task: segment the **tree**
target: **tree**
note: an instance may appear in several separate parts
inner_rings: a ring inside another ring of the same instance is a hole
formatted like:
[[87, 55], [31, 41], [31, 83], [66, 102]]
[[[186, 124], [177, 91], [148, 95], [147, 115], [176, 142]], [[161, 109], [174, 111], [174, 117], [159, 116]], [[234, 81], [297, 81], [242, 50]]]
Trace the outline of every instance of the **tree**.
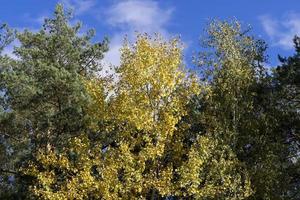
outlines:
[[[0, 133], [4, 135], [5, 143], [9, 143], [14, 152], [7, 158], [12, 161], [1, 165], [2, 172], [8, 169], [16, 170], [21, 166], [26, 166], [27, 160], [33, 159], [37, 149], [46, 148], [49, 143], [61, 148], [65, 145], [64, 142], [68, 137], [73, 137], [83, 132], [89, 133], [88, 127], [90, 119], [87, 113], [87, 107], [90, 102], [90, 98], [84, 86], [84, 81], [96, 76], [99, 71], [101, 66], [99, 61], [103, 58], [103, 53], [107, 51], [107, 39], [97, 43], [91, 43], [95, 31], [89, 30], [86, 34], [80, 35], [80, 23], [71, 26], [69, 21], [71, 17], [71, 13], [65, 11], [61, 5], [57, 5], [54, 13], [54, 17], [46, 19], [41, 30], [37, 32], [32, 32], [28, 30], [16, 33], [16, 39], [20, 42], [20, 46], [15, 48], [14, 53], [18, 59], [9, 59], [9, 62], [1, 62], [2, 69], [0, 76], [0, 90], [5, 91], [1, 99], [1, 105], [6, 111], [1, 113], [0, 120]], [[25, 180], [22, 177], [20, 181]]]
[[287, 199], [296, 199], [300, 198], [300, 175], [299, 171], [300, 167], [299, 159], [300, 143], [300, 126], [299, 128], [300, 121], [299, 108], [300, 110], [299, 102], [300, 92], [299, 88], [300, 84], [300, 38], [296, 36], [294, 37], [295, 51], [296, 51], [294, 55], [286, 58], [279, 56], [279, 58], [281, 65], [277, 67], [274, 71], [274, 87], [275, 104], [274, 106], [279, 113], [280, 120], [280, 124], [279, 129], [283, 133], [284, 137], [284, 142], [289, 146], [287, 153], [285, 162], [286, 164], [286, 175], [289, 181], [286, 181], [286, 185], [288, 185], [288, 192], [286, 195]]
[[115, 83], [111, 97], [104, 102], [103, 86], [95, 85], [96, 81], [86, 84], [95, 101], [93, 113], [99, 113], [95, 116], [100, 121], [98, 129], [100, 134], [109, 136], [98, 142], [84, 137], [78, 137], [71, 141], [71, 148], [61, 152], [51, 148], [38, 154], [39, 165], [31, 165], [30, 169], [25, 169], [25, 173], [35, 177], [38, 182], [30, 189], [35, 195], [45, 199], [64, 199], [68, 197], [79, 199], [95, 198], [112, 199], [154, 199], [171, 197], [176, 198], [200, 198], [243, 199], [251, 194], [249, 178], [246, 172], [229, 145], [224, 144], [211, 134], [204, 135], [198, 134], [191, 144], [187, 145], [185, 140], [189, 125], [182, 120], [188, 113], [188, 104], [194, 95], [199, 94], [199, 86], [195, 78], [184, 71], [182, 67], [182, 56], [180, 44], [177, 39], [169, 41], [164, 41], [159, 37], [152, 38], [146, 35], [138, 35], [135, 45], [125, 44], [122, 49], [121, 64], [118, 69], [119, 81]]
[[214, 137], [222, 143], [229, 146], [236, 156], [239, 161], [245, 166], [250, 178], [251, 186], [253, 193], [248, 199], [280, 199], [286, 190], [284, 183], [286, 180], [283, 154], [287, 153], [287, 147], [283, 142], [283, 136], [278, 127], [279, 115], [274, 111], [274, 107], [271, 90], [272, 86], [268, 75], [262, 65], [265, 60], [264, 52], [266, 48], [265, 42], [256, 39], [249, 34], [250, 29], [244, 30], [238, 21], [226, 22], [228, 21], [213, 21], [208, 28], [208, 36], [204, 41], [205, 46], [214, 51], [208, 52], [200, 53], [198, 63], [202, 66], [201, 70], [203, 80], [207, 83], [208, 91], [206, 100], [202, 104], [202, 118], [204, 130], [213, 130]]
[[116, 69], [116, 79], [100, 76], [102, 55], [107, 51], [107, 38], [99, 43], [92, 43], [93, 31], [81, 34], [80, 24], [70, 25], [70, 14], [58, 5], [52, 18], [46, 19], [42, 29], [37, 32], [15, 32], [5, 26], [0, 27], [0, 53], [15, 37], [21, 44], [13, 50], [17, 59], [0, 55], [0, 107], [0, 179], [0, 197], [6, 199], [176, 199], [222, 199], [226, 200], [283, 199], [299, 199], [299, 94], [298, 90], [300, 39], [295, 37], [296, 55], [286, 58], [280, 58], [282, 65], [275, 70], [272, 77], [264, 67], [266, 44], [250, 35], [250, 28], [244, 29], [238, 21], [211, 21], [203, 44], [206, 48], [194, 59], [200, 65], [199, 76], [186, 69], [183, 60], [183, 46], [178, 38], [166, 40], [158, 34], [152, 37], [146, 34], [138, 34], [134, 43], [125, 40], [121, 52], [121, 64]]

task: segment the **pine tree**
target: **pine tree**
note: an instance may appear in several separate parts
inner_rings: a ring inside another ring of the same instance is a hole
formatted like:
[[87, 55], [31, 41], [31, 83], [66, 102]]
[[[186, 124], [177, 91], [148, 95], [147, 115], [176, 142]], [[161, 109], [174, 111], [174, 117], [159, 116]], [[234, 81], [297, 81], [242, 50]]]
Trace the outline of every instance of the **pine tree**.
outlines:
[[295, 35], [294, 42], [295, 50], [295, 54], [286, 58], [279, 56], [279, 60], [281, 63], [274, 71], [274, 82], [275, 104], [274, 106], [279, 113], [280, 120], [279, 124], [279, 129], [282, 133], [284, 137], [284, 141], [289, 147], [286, 153], [285, 158], [286, 170], [286, 174], [285, 174], [288, 179], [285, 184], [288, 186], [288, 191], [285, 195], [287, 199], [300, 199], [300, 171], [299, 173], [300, 165], [299, 159], [300, 145], [300, 117], [299, 113], [300, 105], [300, 47], [300, 38]]
[[[33, 32], [29, 30], [16, 33], [16, 39], [20, 42], [20, 46], [14, 48], [14, 54], [18, 59], [10, 59], [9, 62], [1, 62], [2, 68], [0, 76], [0, 82], [1, 90], [5, 91], [1, 99], [2, 105], [6, 111], [1, 113], [0, 131], [5, 137], [5, 143], [10, 143], [14, 153], [8, 157], [12, 162], [4, 164], [1, 168], [18, 170], [16, 168], [26, 165], [26, 161], [33, 158], [37, 149], [46, 148], [49, 143], [58, 147], [63, 147], [65, 138], [73, 137], [84, 132], [88, 132], [88, 128], [90, 119], [87, 113], [87, 107], [90, 102], [90, 98], [84, 86], [84, 81], [96, 76], [101, 68], [100, 61], [103, 57], [103, 53], [107, 51], [107, 39], [97, 43], [90, 42], [94, 35], [94, 31], [90, 30], [83, 35], [80, 31], [81, 24], [70, 25], [71, 13], [65, 11], [61, 5], [57, 5], [54, 13], [54, 17], [45, 19], [43, 26], [38, 32]], [[24, 180], [21, 176], [20, 182]]]

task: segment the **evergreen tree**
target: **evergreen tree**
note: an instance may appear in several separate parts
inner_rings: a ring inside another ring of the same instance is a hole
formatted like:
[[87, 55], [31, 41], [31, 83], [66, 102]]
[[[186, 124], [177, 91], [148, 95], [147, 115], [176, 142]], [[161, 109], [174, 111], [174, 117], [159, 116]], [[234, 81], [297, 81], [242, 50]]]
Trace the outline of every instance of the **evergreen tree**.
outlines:
[[289, 186], [288, 191], [286, 194], [287, 199], [300, 199], [300, 163], [299, 159], [300, 149], [300, 113], [299, 115], [300, 107], [300, 41], [299, 37], [295, 36], [294, 41], [295, 50], [295, 54], [286, 58], [279, 56], [279, 58], [281, 65], [277, 67], [274, 73], [274, 82], [275, 98], [275, 102], [274, 106], [279, 114], [280, 120], [279, 124], [279, 129], [284, 135], [284, 143], [288, 144], [289, 148], [287, 152], [285, 163], [286, 163], [286, 174], [285, 174], [288, 179], [289, 180], [285, 183]]
[[[90, 101], [90, 98], [84, 86], [84, 81], [96, 76], [101, 68], [100, 61], [103, 57], [103, 53], [107, 51], [107, 39], [97, 43], [90, 42], [94, 35], [94, 31], [90, 30], [85, 34], [81, 35], [80, 31], [81, 23], [70, 26], [71, 12], [65, 12], [61, 5], [57, 5], [54, 13], [54, 17], [45, 19], [42, 29], [37, 32], [33, 32], [29, 30], [16, 33], [16, 39], [20, 42], [20, 46], [14, 48], [14, 54], [18, 59], [10, 59], [6, 62], [1, 61], [0, 87], [4, 94], [1, 98], [1, 102], [5, 112], [2, 112], [0, 118], [0, 131], [3, 136], [3, 144], [8, 143], [12, 152], [8, 154], [7, 162], [0, 166], [3, 172], [9, 169], [17, 170], [20, 167], [25, 167], [27, 160], [33, 159], [37, 149], [46, 148], [49, 143], [58, 147], [63, 147], [65, 138], [73, 137], [83, 132], [88, 133], [89, 117], [87, 114], [87, 107]], [[26, 180], [19, 173], [17, 182]]]

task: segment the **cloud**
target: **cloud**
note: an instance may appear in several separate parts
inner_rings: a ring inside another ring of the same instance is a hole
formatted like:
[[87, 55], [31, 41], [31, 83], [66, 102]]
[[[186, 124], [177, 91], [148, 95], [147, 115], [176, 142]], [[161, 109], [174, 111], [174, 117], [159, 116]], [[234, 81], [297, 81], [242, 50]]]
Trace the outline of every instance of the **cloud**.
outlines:
[[261, 16], [260, 19], [262, 25], [265, 31], [270, 37], [274, 37], [277, 34], [279, 26], [278, 22], [273, 19], [269, 16], [267, 15], [263, 15], [265, 16]]
[[158, 3], [153, 1], [130, 0], [132, 1], [123, 1], [116, 4], [111, 7], [107, 13], [108, 17], [108, 23], [113, 26], [120, 26], [124, 28], [124, 29], [128, 28], [135, 31], [150, 32], [164, 31], [165, 26], [169, 20], [173, 9], [167, 9], [165, 10], [160, 8]]
[[105, 55], [104, 60], [103, 58], [103, 63], [106, 65], [111, 65], [118, 66], [120, 63], [120, 48], [122, 47], [123, 35], [119, 34], [115, 34], [110, 41], [110, 45], [109, 50]]
[[68, 8], [70, 8], [74, 10], [74, 15], [81, 15], [86, 13], [92, 9], [96, 4], [96, 1], [94, 0], [62, 0], [61, 2]]
[[32, 16], [31, 14], [27, 13], [25, 13], [22, 18], [24, 18], [22, 19], [28, 22], [34, 26], [38, 26], [37, 25], [39, 26], [43, 24], [46, 17], [47, 18], [49, 15], [49, 13], [44, 13], [37, 16]]
[[174, 9], [172, 8], [161, 8], [158, 2], [150, 0], [129, 0], [127, 1], [118, 1], [110, 6], [105, 15], [108, 25], [116, 30], [114, 34], [111, 39], [110, 48], [109, 52], [105, 55], [104, 60], [104, 64], [111, 64], [117, 66], [120, 64], [120, 54], [119, 50], [122, 46], [124, 36], [127, 35], [128, 39], [132, 40], [137, 32], [146, 32], [150, 34], [155, 33], [159, 33], [168, 38], [169, 34], [167, 30], [167, 26], [171, 18], [172, 13]]
[[18, 47], [20, 46], [20, 42], [18, 40], [14, 40], [14, 41], [3, 49], [3, 52], [1, 52], [2, 55], [6, 55], [11, 58], [15, 59], [19, 59], [18, 58], [13, 52], [14, 52], [14, 47]]
[[269, 15], [264, 15], [259, 17], [261, 23], [266, 33], [270, 38], [270, 39], [274, 46], [279, 46], [284, 49], [288, 50], [293, 48], [293, 37], [296, 35], [300, 35], [300, 14], [294, 13], [295, 12], [290, 12], [279, 19], [273, 17]]

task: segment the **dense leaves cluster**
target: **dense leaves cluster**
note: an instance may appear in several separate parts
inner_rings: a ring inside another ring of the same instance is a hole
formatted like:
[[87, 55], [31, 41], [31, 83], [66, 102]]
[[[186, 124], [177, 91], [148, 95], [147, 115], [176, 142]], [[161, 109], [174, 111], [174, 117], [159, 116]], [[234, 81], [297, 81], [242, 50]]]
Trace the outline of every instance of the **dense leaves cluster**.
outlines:
[[14, 49], [15, 58], [4, 55], [0, 55], [0, 187], [0, 198], [5, 199], [180, 199], [222, 199], [226, 200], [255, 199], [300, 199], [300, 167], [299, 154], [300, 148], [299, 121], [300, 39], [295, 36], [296, 55], [286, 58], [279, 57], [282, 65], [277, 67], [271, 75], [264, 66], [266, 45], [263, 41], [257, 40], [241, 27], [240, 22], [212, 21], [207, 28], [207, 34], [203, 40], [204, 50], [194, 58], [200, 69], [196, 72], [188, 71], [183, 61], [183, 46], [178, 38], [166, 40], [158, 34], [152, 37], [146, 34], [138, 34], [134, 43], [125, 40], [121, 52], [121, 63], [115, 70], [115, 78], [101, 75], [101, 60], [108, 49], [108, 43], [106, 39], [99, 43], [91, 42], [94, 35], [92, 30], [83, 35], [80, 31], [80, 24], [70, 25], [70, 13], [66, 13], [61, 5], [57, 5], [53, 18], [45, 20], [43, 27], [39, 32], [14, 32], [5, 25], [0, 27], [0, 52], [15, 38], [21, 44]]

